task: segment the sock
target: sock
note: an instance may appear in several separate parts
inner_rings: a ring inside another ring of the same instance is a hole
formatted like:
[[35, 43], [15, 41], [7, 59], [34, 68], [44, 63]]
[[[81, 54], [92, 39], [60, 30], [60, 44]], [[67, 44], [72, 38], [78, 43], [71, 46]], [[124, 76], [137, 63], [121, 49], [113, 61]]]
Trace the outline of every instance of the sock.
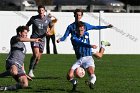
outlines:
[[73, 79], [71, 79], [70, 82], [75, 85], [77, 82], [77, 80]]
[[105, 45], [101, 45], [101, 47], [105, 49]]
[[95, 74], [92, 74], [90, 77], [90, 82], [94, 84], [96, 80], [96, 78]]
[[6, 90], [15, 90], [23, 88], [22, 87], [20, 83], [17, 83], [17, 84], [6, 87]]
[[4, 77], [9, 76], [11, 75], [9, 70], [6, 71], [2, 73], [0, 73], [0, 77]]
[[29, 69], [33, 69], [35, 64], [36, 59], [35, 59], [32, 57], [30, 61]]
[[35, 69], [37, 64], [36, 61], [33, 67], [33, 69]]

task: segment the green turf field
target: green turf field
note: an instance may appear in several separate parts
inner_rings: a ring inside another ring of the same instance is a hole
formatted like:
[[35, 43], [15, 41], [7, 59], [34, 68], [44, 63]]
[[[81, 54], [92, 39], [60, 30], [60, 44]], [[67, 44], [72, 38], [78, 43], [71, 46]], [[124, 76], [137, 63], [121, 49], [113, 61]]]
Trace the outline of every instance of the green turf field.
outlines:
[[[88, 86], [86, 86], [84, 82], [88, 79], [88, 75], [81, 79], [78, 79], [78, 83], [77, 92], [73, 92], [76, 93], [140, 93], [140, 55], [104, 55], [102, 59], [95, 59], [96, 71], [95, 71], [97, 78], [96, 85], [95, 83], [95, 88], [91, 91]], [[41, 59], [34, 73], [36, 77], [31, 81], [29, 83], [29, 88], [27, 89], [21, 89], [17, 91], [20, 93], [26, 93], [30, 92], [35, 93], [33, 92], [42, 93], [74, 93], [70, 91], [72, 87], [70, 83], [66, 80], [66, 75], [70, 67], [75, 61], [75, 56], [73, 55], [46, 55], [44, 54]], [[14, 84], [15, 82], [11, 77], [8, 77], [4, 78], [0, 78], [0, 86]], [[0, 54], [0, 72], [3, 72], [5, 69], [5, 64], [6, 54]], [[28, 70], [29, 62], [31, 55], [27, 54], [25, 61], [25, 66], [27, 72]], [[13, 92], [3, 92], [6, 93], [15, 93]]]

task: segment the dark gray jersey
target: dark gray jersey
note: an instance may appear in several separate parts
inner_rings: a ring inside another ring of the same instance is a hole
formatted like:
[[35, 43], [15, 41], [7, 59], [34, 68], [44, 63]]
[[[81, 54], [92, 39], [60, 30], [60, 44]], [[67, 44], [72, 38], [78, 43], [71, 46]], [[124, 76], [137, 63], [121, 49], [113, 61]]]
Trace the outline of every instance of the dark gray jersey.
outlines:
[[51, 19], [46, 16], [42, 19], [40, 19], [39, 15], [35, 15], [37, 16], [32, 16], [28, 22], [27, 22], [26, 26], [28, 26], [32, 25], [32, 33], [31, 37], [34, 38], [40, 38], [44, 36], [45, 36], [45, 32], [47, 31], [47, 27], [52, 25]]
[[24, 61], [26, 50], [25, 44], [22, 42], [17, 41], [18, 36], [13, 36], [10, 41], [11, 49], [7, 58], [8, 63], [9, 62], [13, 62], [17, 64], [22, 66]]

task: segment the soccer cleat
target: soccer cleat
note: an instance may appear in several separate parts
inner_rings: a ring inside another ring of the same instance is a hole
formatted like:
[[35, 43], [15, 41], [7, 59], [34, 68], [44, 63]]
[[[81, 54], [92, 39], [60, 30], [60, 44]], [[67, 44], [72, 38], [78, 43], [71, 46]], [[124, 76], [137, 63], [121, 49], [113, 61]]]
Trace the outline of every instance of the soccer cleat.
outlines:
[[110, 46], [112, 45], [107, 41], [101, 41], [101, 45]]
[[0, 91], [6, 91], [7, 89], [7, 87], [0, 87]]
[[85, 81], [86, 85], [88, 85], [90, 89], [93, 89], [94, 88], [94, 84], [88, 81]]
[[35, 77], [33, 73], [33, 70], [30, 70], [28, 75], [32, 78]]
[[77, 82], [79, 81], [75, 80], [75, 83], [73, 85], [72, 91], [76, 91], [77, 86]]

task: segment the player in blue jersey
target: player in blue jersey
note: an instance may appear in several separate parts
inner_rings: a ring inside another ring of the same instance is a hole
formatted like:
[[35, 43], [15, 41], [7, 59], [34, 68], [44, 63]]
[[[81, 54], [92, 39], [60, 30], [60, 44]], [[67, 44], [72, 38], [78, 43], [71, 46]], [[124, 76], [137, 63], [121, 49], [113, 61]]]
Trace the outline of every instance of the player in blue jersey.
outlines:
[[[72, 43], [75, 53], [77, 60], [72, 66], [69, 71], [67, 77], [67, 78], [73, 85], [73, 86], [72, 90], [75, 91], [76, 89], [77, 84], [77, 80], [75, 79], [74, 78], [74, 72], [77, 68], [81, 66], [82, 67], [86, 69], [89, 75], [89, 80], [87, 82], [90, 88], [93, 89], [93, 86], [96, 80], [96, 77], [94, 72], [95, 68], [94, 59], [92, 57], [92, 52], [91, 48], [95, 48], [94, 49], [98, 47], [95, 45], [90, 45], [89, 34], [89, 33], [85, 31], [85, 23], [80, 21], [79, 21], [77, 25], [78, 28], [75, 35], [73, 35], [73, 37], [71, 39]], [[103, 56], [103, 52], [99, 51], [101, 52], [96, 53], [96, 56], [100, 58], [101, 56], [102, 54]], [[105, 46], [100, 48], [102, 48], [102, 49], [109, 45], [108, 43], [106, 44], [102, 43], [102, 46]]]
[[46, 11], [44, 6], [40, 5], [39, 7], [38, 5], [38, 15], [32, 16], [28, 22], [27, 22], [26, 26], [28, 26], [32, 25], [32, 33], [31, 38], [42, 38], [42, 42], [39, 42], [35, 43], [37, 42], [32, 42], [31, 45], [32, 50], [33, 54], [33, 56], [31, 57], [29, 69], [29, 76], [34, 77], [35, 77], [33, 73], [33, 71], [35, 68], [35, 67], [38, 63], [43, 52], [45, 44], [45, 36], [50, 34], [47, 32], [48, 25], [51, 29], [52, 25], [52, 22], [50, 18], [46, 15], [45, 14]]
[[[69, 35], [70, 33], [71, 35], [71, 39], [73, 36], [74, 34], [75, 36], [77, 29], [77, 24], [81, 19], [83, 15], [83, 10], [79, 9], [76, 9], [74, 12], [75, 22], [71, 23], [67, 28], [63, 36], [64, 37], [62, 37], [57, 40], [57, 44], [58, 43], [65, 40]], [[85, 31], [91, 30], [95, 29], [96, 30], [110, 28], [112, 27], [112, 25], [102, 26], [94, 26], [89, 24], [85, 22], [84, 21], [85, 27]]]
[[7, 72], [9, 72], [12, 77], [16, 80], [17, 84], [9, 86], [4, 87], [0, 87], [1, 92], [2, 91], [9, 90], [15, 90], [28, 87], [28, 81], [27, 76], [24, 70], [24, 61], [26, 50], [25, 44], [22, 42], [40, 42], [41, 39], [39, 38], [33, 39], [27, 38], [27, 34], [29, 30], [27, 26], [20, 26], [16, 29], [17, 35], [12, 37], [10, 41], [10, 48], [11, 48], [8, 56], [6, 60], [6, 68]]

